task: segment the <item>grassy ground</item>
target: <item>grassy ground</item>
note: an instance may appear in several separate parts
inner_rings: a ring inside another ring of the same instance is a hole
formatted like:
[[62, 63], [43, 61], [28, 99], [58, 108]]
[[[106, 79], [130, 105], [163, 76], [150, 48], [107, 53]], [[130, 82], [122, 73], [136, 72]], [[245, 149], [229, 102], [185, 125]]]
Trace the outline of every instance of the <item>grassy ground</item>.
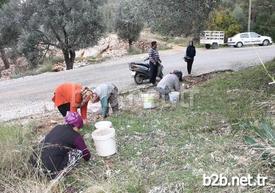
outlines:
[[[136, 193], [149, 192], [153, 193], [170, 192], [185, 192], [190, 193], [203, 192], [207, 193], [230, 192], [251, 192], [255, 193], [270, 192], [274, 191], [274, 167], [261, 160], [258, 151], [252, 149], [244, 143], [244, 135], [254, 135], [252, 131], [240, 129], [244, 123], [265, 120], [274, 121], [272, 111], [274, 104], [275, 88], [268, 85], [269, 80], [260, 66], [238, 72], [222, 74], [215, 78], [192, 89], [193, 90], [184, 94], [183, 102], [178, 107], [161, 103], [156, 109], [145, 111], [137, 104], [115, 116], [110, 118], [117, 132], [118, 154], [106, 159], [96, 156], [90, 134], [94, 128], [84, 128], [82, 132], [85, 136], [87, 142], [94, 155], [93, 160], [87, 163], [83, 162], [65, 178], [61, 180], [53, 192], [123, 192]], [[25, 159], [29, 151], [29, 140], [35, 138], [35, 132], [32, 134], [13, 128], [1, 128], [1, 134], [0, 139], [2, 160], [13, 159], [9, 161], [1, 161], [0, 174], [0, 191], [7, 192], [40, 192], [45, 190], [51, 182], [30, 176], [26, 169]], [[269, 177], [269, 184], [264, 187], [203, 187], [203, 174], [210, 175], [214, 173], [223, 174], [229, 177], [261, 174]], [[268, 64], [269, 71], [275, 73], [275, 62]], [[20, 173], [19, 177], [15, 177], [13, 173]]]

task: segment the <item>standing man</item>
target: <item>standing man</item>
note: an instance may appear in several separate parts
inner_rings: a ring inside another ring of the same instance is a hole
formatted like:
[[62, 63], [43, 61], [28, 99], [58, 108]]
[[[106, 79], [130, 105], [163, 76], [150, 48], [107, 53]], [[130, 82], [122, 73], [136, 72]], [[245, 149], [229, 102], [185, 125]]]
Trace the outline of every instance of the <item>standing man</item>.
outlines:
[[150, 83], [152, 83], [155, 87], [156, 83], [156, 79], [158, 71], [158, 67], [161, 62], [160, 57], [159, 59], [159, 54], [157, 50], [157, 43], [156, 41], [152, 41], [151, 44], [151, 48], [149, 50], [149, 56], [150, 72]]
[[196, 55], [196, 50], [194, 44], [193, 46], [193, 41], [191, 41], [190, 40], [189, 45], [186, 50], [186, 53], [185, 60], [187, 63], [187, 70], [189, 75], [191, 74], [192, 66], [194, 59], [194, 58]]
[[118, 106], [118, 88], [113, 84], [109, 83], [105, 83], [98, 86], [93, 90], [93, 95], [92, 102], [95, 103], [99, 101], [100, 101], [102, 109], [102, 114], [103, 118], [106, 118], [108, 116], [109, 110], [109, 102], [112, 109], [113, 113], [118, 111], [119, 107]]

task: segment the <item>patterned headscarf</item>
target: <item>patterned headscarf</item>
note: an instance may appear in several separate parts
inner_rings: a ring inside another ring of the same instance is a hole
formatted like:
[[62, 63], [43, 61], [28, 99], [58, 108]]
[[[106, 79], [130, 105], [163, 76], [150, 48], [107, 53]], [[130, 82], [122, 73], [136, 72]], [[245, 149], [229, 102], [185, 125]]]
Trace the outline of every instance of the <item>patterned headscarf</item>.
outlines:
[[91, 101], [93, 93], [89, 88], [85, 87], [85, 88], [81, 90], [82, 101], [81, 102], [80, 107], [81, 107], [89, 102], [90, 99]]
[[65, 117], [65, 122], [68, 124], [78, 128], [82, 128], [83, 126], [83, 120], [79, 114], [78, 112], [72, 112], [68, 111]]

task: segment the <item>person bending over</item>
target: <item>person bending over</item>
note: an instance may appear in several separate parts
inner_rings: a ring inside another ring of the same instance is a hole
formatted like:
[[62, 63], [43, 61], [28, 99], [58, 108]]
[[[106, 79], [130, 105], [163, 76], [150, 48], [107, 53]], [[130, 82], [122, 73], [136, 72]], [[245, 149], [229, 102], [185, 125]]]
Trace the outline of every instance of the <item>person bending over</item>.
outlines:
[[59, 110], [63, 117], [65, 117], [68, 111], [73, 112], [77, 112], [77, 109], [80, 108], [82, 118], [86, 124], [87, 122], [87, 107], [88, 103], [92, 96], [92, 91], [87, 88], [88, 87], [84, 87], [80, 84], [70, 83], [64, 83], [56, 87], [54, 93], [54, 97], [53, 95], [52, 100]]
[[171, 73], [164, 76], [158, 84], [156, 89], [159, 93], [160, 95], [160, 99], [163, 95], [164, 97], [164, 99], [167, 100], [169, 99], [169, 93], [173, 91], [177, 91], [179, 92], [181, 88], [180, 83], [181, 80], [182, 82], [182, 72], [180, 71], [176, 71], [176, 70]]
[[100, 101], [102, 110], [102, 114], [103, 118], [106, 118], [108, 116], [109, 112], [109, 103], [111, 107], [113, 112], [113, 113], [117, 112], [119, 108], [118, 103], [118, 89], [114, 84], [110, 83], [104, 83], [106, 84], [101, 84], [94, 89], [92, 98], [93, 96], [92, 102], [95, 103]]

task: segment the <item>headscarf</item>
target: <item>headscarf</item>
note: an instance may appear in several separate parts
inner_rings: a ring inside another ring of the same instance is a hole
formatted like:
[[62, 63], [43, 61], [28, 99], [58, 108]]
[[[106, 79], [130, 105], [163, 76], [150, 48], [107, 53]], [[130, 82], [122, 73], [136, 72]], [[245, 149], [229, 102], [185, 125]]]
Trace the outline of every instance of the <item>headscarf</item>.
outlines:
[[89, 100], [93, 100], [92, 99], [93, 92], [88, 88], [86, 86], [85, 88], [81, 90], [82, 101], [80, 105], [80, 107], [81, 107], [89, 102]]
[[83, 127], [83, 119], [81, 117], [78, 112], [72, 112], [68, 111], [65, 117], [65, 121], [66, 123], [75, 127], [79, 128], [79, 129]]
[[182, 76], [183, 75], [181, 71], [175, 70], [174, 69], [173, 74], [175, 74], [179, 79], [179, 81], [183, 81]]

